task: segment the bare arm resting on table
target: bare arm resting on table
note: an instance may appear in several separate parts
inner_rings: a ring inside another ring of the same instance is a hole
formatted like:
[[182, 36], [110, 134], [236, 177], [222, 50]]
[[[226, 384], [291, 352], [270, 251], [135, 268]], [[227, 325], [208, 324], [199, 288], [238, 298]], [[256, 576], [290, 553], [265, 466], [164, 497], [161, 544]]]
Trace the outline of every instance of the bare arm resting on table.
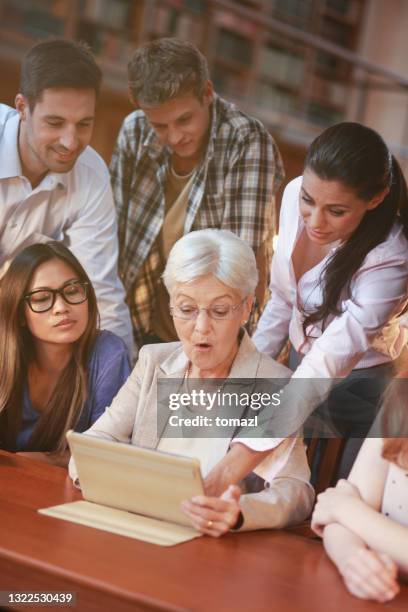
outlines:
[[381, 602], [385, 602], [395, 597], [399, 591], [397, 579], [398, 568], [394, 561], [387, 555], [367, 548], [364, 541], [348, 529], [337, 523], [332, 523], [325, 527], [324, 538], [324, 544], [327, 553], [340, 572], [347, 588], [354, 595], [363, 599], [371, 599]]
[[386, 601], [394, 597], [400, 589], [396, 580], [398, 568], [406, 572], [408, 568], [408, 528], [382, 515], [380, 511], [388, 467], [388, 462], [381, 457], [382, 439], [366, 439], [347, 481], [339, 481], [335, 489], [329, 489], [318, 497], [318, 502], [313, 515], [312, 526], [318, 534], [323, 534], [326, 551], [341, 573], [348, 589], [358, 597]]

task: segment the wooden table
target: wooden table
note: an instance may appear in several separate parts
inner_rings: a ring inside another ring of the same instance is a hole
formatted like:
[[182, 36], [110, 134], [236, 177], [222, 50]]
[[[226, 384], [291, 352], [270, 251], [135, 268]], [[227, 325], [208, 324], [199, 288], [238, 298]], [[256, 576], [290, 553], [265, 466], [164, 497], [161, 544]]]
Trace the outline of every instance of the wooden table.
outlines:
[[[164, 548], [41, 515], [35, 511], [39, 508], [75, 500], [82, 496], [72, 485], [64, 470], [0, 451], [0, 590], [59, 591], [76, 591], [77, 607], [65, 610], [96, 611], [177, 610], [230, 611], [234, 610], [315, 612], [321, 610], [327, 612], [379, 612], [379, 604], [358, 600], [347, 593], [335, 569], [327, 559], [320, 543], [290, 533], [268, 531], [226, 535], [219, 540], [206, 537], [173, 547]], [[387, 605], [387, 611], [408, 612], [408, 586], [404, 586], [399, 596]]]

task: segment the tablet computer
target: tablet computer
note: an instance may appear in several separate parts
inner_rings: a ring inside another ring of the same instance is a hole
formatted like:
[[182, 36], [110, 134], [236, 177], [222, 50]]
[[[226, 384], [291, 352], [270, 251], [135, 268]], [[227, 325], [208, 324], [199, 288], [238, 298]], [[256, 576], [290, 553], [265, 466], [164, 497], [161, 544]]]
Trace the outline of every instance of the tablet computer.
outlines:
[[180, 508], [181, 502], [194, 496], [203, 494], [203, 487], [199, 459], [189, 458], [146, 448], [106, 440], [89, 435], [68, 431], [67, 437], [71, 452], [74, 458], [83, 495], [86, 500], [107, 506], [183, 525], [191, 524]]
[[68, 431], [67, 437], [76, 465], [84, 500], [38, 510], [41, 514], [161, 545], [168, 546], [180, 543], [203, 535], [192, 527], [190, 521], [180, 508], [181, 502], [196, 495], [203, 494], [203, 488], [199, 460], [132, 445], [109, 441], [89, 435]]

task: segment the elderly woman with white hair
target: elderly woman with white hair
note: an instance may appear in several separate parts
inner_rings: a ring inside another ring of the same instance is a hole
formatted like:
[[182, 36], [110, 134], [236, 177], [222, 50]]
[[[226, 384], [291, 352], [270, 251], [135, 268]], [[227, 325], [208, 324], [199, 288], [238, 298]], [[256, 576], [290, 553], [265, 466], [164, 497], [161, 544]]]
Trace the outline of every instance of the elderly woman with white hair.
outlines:
[[[290, 371], [256, 349], [243, 327], [250, 314], [258, 276], [254, 254], [245, 242], [229, 231], [213, 229], [194, 231], [184, 236], [173, 246], [162, 278], [170, 296], [170, 309], [180, 342], [146, 345], [140, 351], [138, 361], [131, 375], [110, 406], [86, 433], [108, 439], [150, 447], [162, 451], [199, 458], [206, 494], [183, 502], [183, 509], [196, 529], [211, 536], [219, 536], [231, 529], [277, 528], [302, 521], [310, 514], [315, 497], [309, 482], [310, 474], [301, 438], [250, 438], [233, 434], [228, 437], [174, 437], [167, 435], [168, 421], [159, 435], [157, 424], [157, 386], [160, 379], [178, 378], [188, 384], [189, 379], [255, 379], [289, 378]], [[233, 457], [238, 446], [240, 462], [235, 472]], [[71, 460], [70, 471], [72, 478], [76, 476], [75, 466]], [[250, 474], [252, 457], [257, 466]], [[243, 475], [243, 465], [248, 475], [236, 485]]]

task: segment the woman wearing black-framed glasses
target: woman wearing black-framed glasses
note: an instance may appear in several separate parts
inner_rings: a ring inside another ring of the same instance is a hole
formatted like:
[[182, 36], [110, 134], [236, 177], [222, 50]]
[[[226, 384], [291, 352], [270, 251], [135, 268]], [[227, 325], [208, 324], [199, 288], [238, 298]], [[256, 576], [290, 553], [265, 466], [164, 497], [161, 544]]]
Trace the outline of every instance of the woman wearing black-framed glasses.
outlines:
[[87, 288], [89, 284], [88, 282], [82, 282], [76, 279], [72, 279], [65, 282], [59, 289], [54, 289], [47, 287], [34, 290], [23, 297], [32, 311], [38, 313], [46, 312], [52, 308], [53, 308], [57, 296], [60, 295], [67, 304], [74, 305], [81, 304], [87, 300]]
[[0, 337], [4, 348], [0, 358], [0, 447], [12, 451], [20, 451], [41, 460], [64, 465], [67, 461], [65, 434], [70, 427], [83, 432], [98, 418], [125, 381], [130, 371], [127, 352], [122, 340], [110, 332], [98, 330], [99, 317], [94, 289], [84, 269], [67, 247], [58, 242], [30, 245], [15, 257], [1, 282], [0, 295]]

